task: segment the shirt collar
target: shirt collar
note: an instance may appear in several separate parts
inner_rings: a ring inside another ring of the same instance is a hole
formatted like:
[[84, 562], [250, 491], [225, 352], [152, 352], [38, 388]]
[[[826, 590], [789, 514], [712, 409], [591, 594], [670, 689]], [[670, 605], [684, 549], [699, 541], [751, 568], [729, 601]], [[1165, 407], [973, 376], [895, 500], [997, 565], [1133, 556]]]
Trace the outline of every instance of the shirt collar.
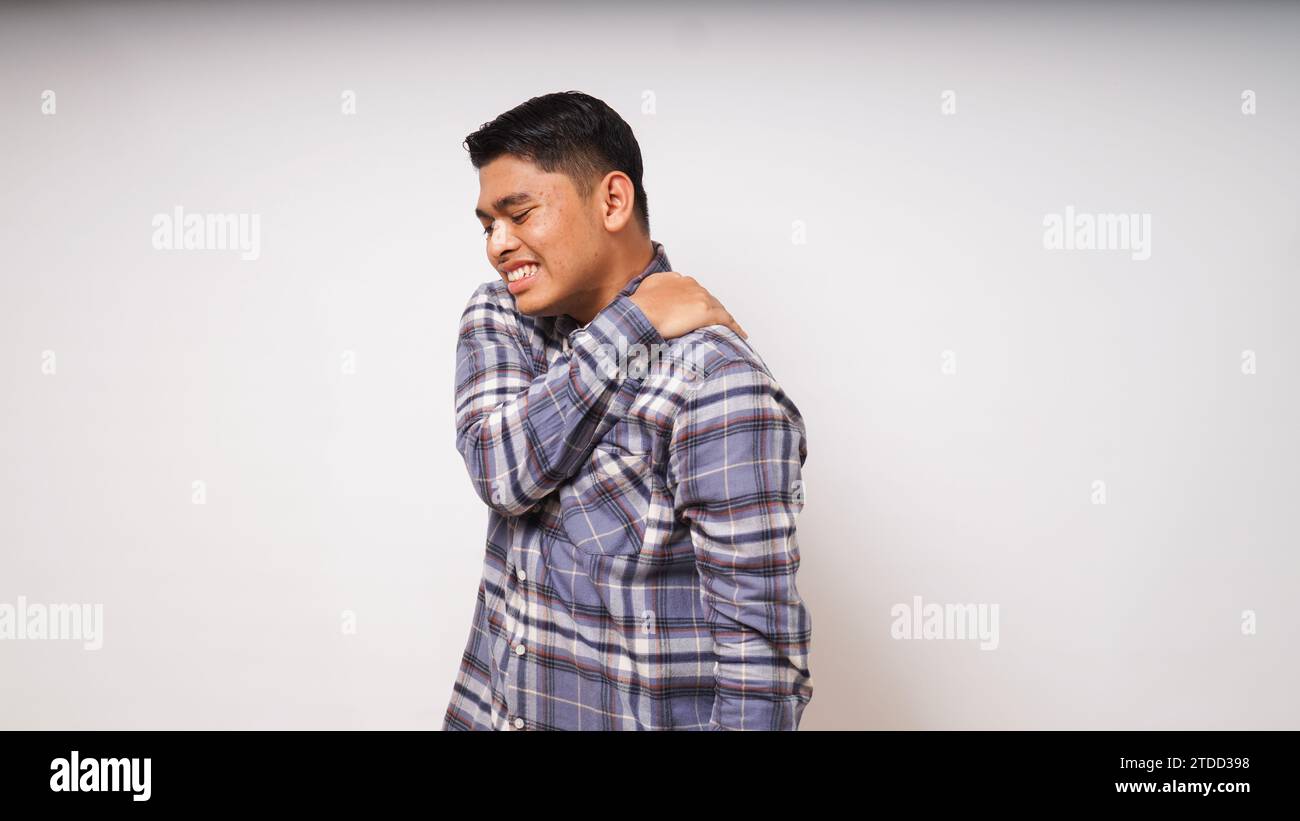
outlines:
[[[651, 260], [644, 270], [631, 279], [619, 292], [616, 296], [629, 296], [634, 293], [642, 280], [651, 274], [672, 270], [666, 251], [662, 243], [651, 240], [652, 247], [654, 254]], [[572, 316], [565, 314], [556, 318], [554, 329], [566, 336], [581, 326]]]
[[630, 296], [637, 288], [643, 279], [652, 274], [672, 270], [663, 244], [652, 240], [652, 246], [654, 253], [652, 260], [642, 272], [630, 280], [617, 296]]

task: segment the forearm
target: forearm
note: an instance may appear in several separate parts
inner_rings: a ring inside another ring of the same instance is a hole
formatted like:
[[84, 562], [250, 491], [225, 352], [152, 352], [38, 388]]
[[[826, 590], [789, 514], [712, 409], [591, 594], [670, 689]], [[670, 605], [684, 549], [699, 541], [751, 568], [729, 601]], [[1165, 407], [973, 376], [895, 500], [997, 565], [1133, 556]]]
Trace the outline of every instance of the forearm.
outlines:
[[796, 550], [763, 550], [769, 557], [758, 567], [747, 570], [715, 567], [701, 573], [708, 575], [709, 624], [715, 651], [715, 696], [709, 727], [714, 730], [796, 730], [813, 690], [808, 660], [811, 636], [811, 619], [793, 584], [798, 562]]
[[505, 323], [514, 321], [499, 310], [473, 304], [465, 311], [457, 347], [457, 444], [477, 495], [491, 507], [509, 516], [527, 512], [584, 465], [596, 443], [627, 412], [642, 376], [617, 367], [616, 351], [639, 343], [648, 347], [664, 340], [630, 299], [621, 296], [599, 313], [589, 324], [570, 334], [571, 352], [554, 359], [545, 373], [533, 377], [531, 361]]

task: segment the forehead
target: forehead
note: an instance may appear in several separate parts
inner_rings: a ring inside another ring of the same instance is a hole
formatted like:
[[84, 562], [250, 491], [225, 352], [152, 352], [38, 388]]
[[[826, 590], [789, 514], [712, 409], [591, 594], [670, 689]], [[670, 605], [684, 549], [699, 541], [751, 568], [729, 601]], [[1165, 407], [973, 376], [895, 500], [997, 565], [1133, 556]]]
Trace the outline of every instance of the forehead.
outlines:
[[499, 199], [517, 194], [527, 194], [536, 199], [546, 199], [576, 194], [576, 190], [568, 176], [564, 173], [545, 171], [531, 161], [510, 155], [503, 155], [486, 164], [478, 171], [480, 190], [477, 206], [480, 211], [495, 211]]

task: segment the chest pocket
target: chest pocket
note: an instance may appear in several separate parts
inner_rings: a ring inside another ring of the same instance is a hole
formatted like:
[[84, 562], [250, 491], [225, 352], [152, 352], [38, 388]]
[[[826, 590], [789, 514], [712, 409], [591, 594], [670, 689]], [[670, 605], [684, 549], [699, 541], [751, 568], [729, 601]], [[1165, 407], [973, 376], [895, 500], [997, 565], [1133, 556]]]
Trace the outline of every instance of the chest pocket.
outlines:
[[641, 550], [645, 537], [653, 490], [653, 480], [647, 455], [629, 452], [603, 442], [596, 447], [586, 465], [570, 482], [560, 488], [559, 494], [563, 527], [575, 547], [589, 554], [609, 556], [635, 555]]

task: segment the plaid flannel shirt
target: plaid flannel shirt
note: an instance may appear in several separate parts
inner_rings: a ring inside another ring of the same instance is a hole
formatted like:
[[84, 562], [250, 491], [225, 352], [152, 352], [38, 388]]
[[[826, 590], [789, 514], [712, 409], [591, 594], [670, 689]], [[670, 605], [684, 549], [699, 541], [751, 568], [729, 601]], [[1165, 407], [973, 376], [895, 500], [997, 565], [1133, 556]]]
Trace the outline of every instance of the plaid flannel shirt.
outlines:
[[513, 297], [499, 279], [479, 286], [463, 310], [456, 350], [456, 442], [478, 496], [490, 507], [484, 568], [467, 641], [442, 729], [492, 730], [795, 730], [813, 691], [810, 670], [811, 616], [794, 584], [800, 558], [794, 521], [803, 504], [801, 469], [806, 459], [806, 434], [801, 414], [748, 343], [724, 325], [712, 325], [666, 342], [629, 298], [645, 275], [671, 269], [662, 244], [654, 241], [655, 258], [585, 327], [569, 316], [533, 317], [517, 312]]

